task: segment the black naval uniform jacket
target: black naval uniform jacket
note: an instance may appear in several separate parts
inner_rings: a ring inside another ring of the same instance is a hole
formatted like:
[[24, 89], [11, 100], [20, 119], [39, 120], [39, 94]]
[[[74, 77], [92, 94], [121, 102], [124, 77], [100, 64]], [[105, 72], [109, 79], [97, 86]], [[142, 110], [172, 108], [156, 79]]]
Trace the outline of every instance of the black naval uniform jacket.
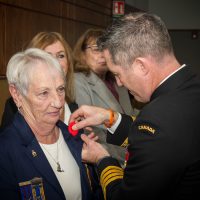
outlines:
[[[122, 115], [122, 120], [119, 126], [113, 135], [108, 134], [107, 141], [118, 145], [127, 146], [129, 154], [127, 164], [124, 171], [114, 158], [108, 157], [103, 159], [98, 165], [98, 171], [104, 195], [107, 200], [117, 200], [160, 199], [200, 199], [200, 81], [195, 74], [191, 71], [190, 67], [186, 66], [177, 72], [169, 78], [156, 89], [152, 95], [150, 102], [142, 109], [139, 115], [134, 121], [128, 116]], [[128, 146], [127, 143], [127, 135], [128, 137]]]

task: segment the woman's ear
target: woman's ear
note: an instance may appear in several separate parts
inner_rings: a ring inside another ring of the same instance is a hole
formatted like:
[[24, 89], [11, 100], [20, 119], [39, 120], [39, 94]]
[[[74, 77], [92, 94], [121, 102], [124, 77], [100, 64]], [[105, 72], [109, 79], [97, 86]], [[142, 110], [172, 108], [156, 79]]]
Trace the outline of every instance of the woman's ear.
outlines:
[[12, 97], [17, 107], [20, 108], [21, 106], [21, 95], [18, 90], [14, 84], [9, 84], [9, 90]]

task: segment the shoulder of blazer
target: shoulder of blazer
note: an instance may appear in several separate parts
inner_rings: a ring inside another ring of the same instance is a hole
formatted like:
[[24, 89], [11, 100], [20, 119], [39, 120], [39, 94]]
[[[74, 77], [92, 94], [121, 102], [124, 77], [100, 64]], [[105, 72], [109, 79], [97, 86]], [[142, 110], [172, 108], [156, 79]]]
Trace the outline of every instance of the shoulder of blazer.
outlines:
[[78, 80], [86, 80], [87, 79], [87, 75], [81, 72], [76, 72], [74, 76], [75, 77], [75, 81]]
[[0, 129], [2, 130], [10, 124], [11, 124], [14, 118], [14, 116], [17, 111], [17, 107], [14, 102], [12, 98], [13, 97], [11, 97], [6, 100], [6, 101], [4, 110], [2, 116], [1, 124]]
[[84, 73], [78, 72], [80, 73], [76, 73], [75, 76], [75, 82], [82, 82], [84, 81], [90, 84], [91, 85], [95, 85], [100, 79], [95, 73], [91, 72], [90, 73], [89, 75], [85, 75]]
[[11, 97], [7, 99], [6, 103], [9, 107], [10, 105], [10, 107], [15, 114], [17, 111], [17, 107], [15, 103], [14, 102], [12, 97]]

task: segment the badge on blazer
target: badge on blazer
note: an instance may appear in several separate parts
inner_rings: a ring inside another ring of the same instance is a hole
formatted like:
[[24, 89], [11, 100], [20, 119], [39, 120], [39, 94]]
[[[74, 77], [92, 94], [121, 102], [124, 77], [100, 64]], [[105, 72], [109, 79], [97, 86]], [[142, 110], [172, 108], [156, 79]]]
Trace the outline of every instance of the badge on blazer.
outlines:
[[42, 178], [36, 178], [38, 177], [34, 178], [33, 179], [28, 181], [22, 182], [19, 183], [21, 196], [22, 200], [45, 200], [44, 190], [43, 185]]
[[32, 150], [32, 156], [35, 157], [37, 156], [37, 154], [35, 150]]

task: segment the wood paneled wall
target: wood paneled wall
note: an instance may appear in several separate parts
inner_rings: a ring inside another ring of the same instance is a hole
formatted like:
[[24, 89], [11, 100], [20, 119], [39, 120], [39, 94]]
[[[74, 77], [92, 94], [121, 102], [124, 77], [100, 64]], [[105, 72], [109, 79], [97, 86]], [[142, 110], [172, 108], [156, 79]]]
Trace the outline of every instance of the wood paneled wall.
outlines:
[[73, 47], [78, 37], [87, 29], [93, 27], [105, 28], [109, 24], [111, 20], [112, 12], [112, 0], [43, 0], [0, 0], [0, 70], [0, 75], [1, 77], [5, 75], [7, 62], [12, 55], [23, 48], [23, 46], [27, 44], [35, 34], [41, 31], [56, 31], [61, 33], [72, 47]]

